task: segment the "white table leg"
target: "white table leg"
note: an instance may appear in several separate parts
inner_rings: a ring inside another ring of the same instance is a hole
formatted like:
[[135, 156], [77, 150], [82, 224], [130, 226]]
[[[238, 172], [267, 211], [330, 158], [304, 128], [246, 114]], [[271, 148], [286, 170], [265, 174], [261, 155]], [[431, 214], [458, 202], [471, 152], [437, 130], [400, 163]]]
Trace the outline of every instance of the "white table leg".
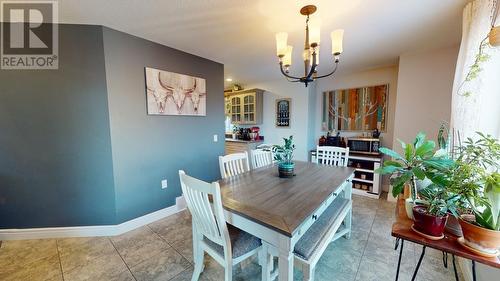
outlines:
[[293, 267], [294, 255], [291, 251], [289, 252], [280, 252], [279, 259], [279, 276], [278, 274], [279, 281], [293, 281]]
[[290, 237], [281, 236], [279, 240], [279, 245], [278, 252], [279, 250], [278, 263], [278, 267], [279, 273], [278, 277], [279, 281], [293, 281], [293, 274], [294, 258], [292, 240]]

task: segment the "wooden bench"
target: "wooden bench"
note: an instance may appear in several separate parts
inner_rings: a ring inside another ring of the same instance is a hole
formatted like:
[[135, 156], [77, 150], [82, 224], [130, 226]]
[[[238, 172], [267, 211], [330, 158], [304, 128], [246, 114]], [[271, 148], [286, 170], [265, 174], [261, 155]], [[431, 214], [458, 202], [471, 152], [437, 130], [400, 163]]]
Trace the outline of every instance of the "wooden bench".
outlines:
[[346, 219], [346, 218], [350, 220], [350, 216], [352, 208], [352, 200], [340, 197], [335, 199], [333, 203], [324, 211], [318, 219], [297, 242], [294, 249], [295, 258], [294, 262], [296, 266], [301, 267], [304, 276], [303, 280], [314, 280], [314, 276], [315, 266], [330, 243], [343, 236], [349, 237], [351, 229], [347, 225], [342, 230], [338, 231], [341, 225]]
[[[352, 184], [349, 179], [342, 187], [342, 189], [337, 191], [321, 206], [311, 216], [316, 218], [311, 221], [307, 221], [303, 227], [308, 230], [300, 236], [299, 240], [295, 243], [294, 250], [295, 257], [294, 262], [294, 266], [301, 268], [304, 276], [303, 280], [314, 281], [314, 275], [315, 267], [324, 252], [330, 243], [344, 236], [349, 240], [351, 233], [352, 205]], [[272, 257], [277, 256], [276, 250], [270, 247], [263, 240], [263, 247], [265, 247], [265, 251], [269, 251], [271, 257], [266, 278], [263, 276], [263, 280], [275, 280], [278, 275], [278, 270], [273, 270], [273, 266]], [[340, 229], [341, 224], [345, 225]]]

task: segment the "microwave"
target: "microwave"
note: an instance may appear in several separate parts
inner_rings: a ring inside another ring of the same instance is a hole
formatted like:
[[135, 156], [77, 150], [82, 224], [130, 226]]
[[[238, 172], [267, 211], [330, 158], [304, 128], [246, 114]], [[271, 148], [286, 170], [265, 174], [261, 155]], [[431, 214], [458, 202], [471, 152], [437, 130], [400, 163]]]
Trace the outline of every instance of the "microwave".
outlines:
[[375, 155], [379, 155], [380, 139], [370, 138], [349, 138], [348, 141], [349, 152], [356, 153]]

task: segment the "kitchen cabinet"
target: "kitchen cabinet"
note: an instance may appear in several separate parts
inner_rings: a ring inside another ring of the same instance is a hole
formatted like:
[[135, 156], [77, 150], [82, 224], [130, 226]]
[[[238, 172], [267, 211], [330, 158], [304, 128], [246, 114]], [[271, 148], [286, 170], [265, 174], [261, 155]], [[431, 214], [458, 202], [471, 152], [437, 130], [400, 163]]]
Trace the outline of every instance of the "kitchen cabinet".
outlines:
[[262, 124], [263, 98], [264, 90], [258, 89], [251, 89], [226, 93], [225, 94], [225, 107], [226, 115], [230, 117], [231, 123], [237, 125], [253, 125]]
[[240, 140], [230, 139], [226, 139], [225, 142], [225, 155], [236, 153], [240, 153], [246, 151], [249, 155], [250, 157], [251, 150], [253, 150], [257, 148], [257, 146], [263, 143], [263, 141], [250, 141]]

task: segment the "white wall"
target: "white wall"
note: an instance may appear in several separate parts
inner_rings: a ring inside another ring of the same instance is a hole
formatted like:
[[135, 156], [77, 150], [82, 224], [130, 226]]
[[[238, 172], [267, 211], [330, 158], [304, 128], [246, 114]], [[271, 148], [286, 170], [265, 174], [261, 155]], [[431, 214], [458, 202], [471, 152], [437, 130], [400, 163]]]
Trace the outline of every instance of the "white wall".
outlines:
[[442, 121], [450, 122], [451, 108], [452, 89], [458, 52], [458, 46], [454, 46], [437, 50], [405, 54], [400, 56], [396, 107], [393, 146], [397, 150], [402, 149], [397, 140], [398, 138], [406, 142], [414, 141], [413, 140], [419, 131], [423, 131], [432, 139], [436, 139], [438, 130]]
[[[249, 85], [245, 85], [245, 89], [259, 88], [267, 91], [264, 93], [263, 116], [263, 124], [258, 125], [261, 129], [260, 134], [265, 137], [264, 143], [277, 144], [282, 144], [282, 137], [288, 137], [292, 134], [296, 145], [295, 158], [297, 160], [308, 161], [307, 147], [308, 139], [308, 123], [309, 116], [308, 112], [309, 94], [309, 89], [300, 83], [291, 83], [284, 79], [262, 82], [257, 84]], [[275, 101], [279, 98], [291, 98], [291, 119], [290, 128], [280, 128], [275, 126]]]

